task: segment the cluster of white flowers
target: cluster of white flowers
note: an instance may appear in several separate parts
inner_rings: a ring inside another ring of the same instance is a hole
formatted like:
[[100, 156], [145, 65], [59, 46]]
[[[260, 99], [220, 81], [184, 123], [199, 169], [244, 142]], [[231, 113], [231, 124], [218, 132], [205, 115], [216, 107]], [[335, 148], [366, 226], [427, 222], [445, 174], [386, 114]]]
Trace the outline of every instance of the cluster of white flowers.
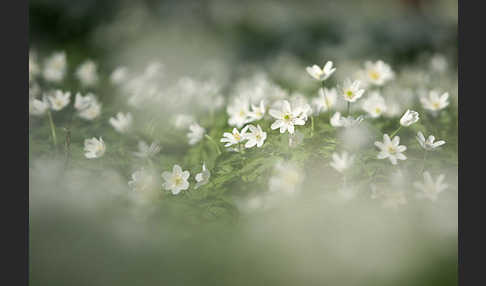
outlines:
[[237, 128], [233, 129], [232, 133], [227, 132], [223, 133], [223, 138], [220, 139], [220, 142], [227, 143], [223, 146], [228, 147], [233, 145], [242, 144], [245, 140], [247, 141], [244, 146], [246, 148], [251, 148], [255, 146], [262, 147], [267, 137], [267, 133], [263, 131], [260, 125], [255, 126], [251, 124], [244, 126], [240, 133]]
[[[382, 116], [395, 117], [406, 110], [399, 120], [398, 130], [383, 134], [383, 141], [373, 142], [379, 150], [376, 159], [388, 159], [393, 166], [407, 159], [405, 152], [408, 146], [400, 145], [400, 137], [395, 135], [403, 127], [409, 127], [420, 120], [419, 113], [407, 108], [418, 94], [423, 108], [435, 115], [449, 105], [449, 93], [423, 87], [420, 91], [403, 89], [399, 96], [408, 99], [407, 104], [388, 95], [401, 86], [390, 86], [397, 77], [389, 65], [381, 60], [365, 62], [364, 69], [359, 70], [354, 79], [346, 78], [335, 87], [324, 87], [324, 82], [337, 71], [332, 61], [326, 62], [322, 68], [317, 65], [307, 67], [306, 72], [320, 84], [315, 97], [309, 100], [297, 91], [285, 91], [272, 81], [263, 73], [255, 73], [252, 77], [239, 80], [233, 85], [226, 107], [228, 125], [234, 127], [232, 132], [224, 132], [219, 141], [230, 151], [244, 152], [244, 148], [263, 147], [268, 134], [261, 128], [263, 120], [272, 118], [270, 129], [289, 134], [289, 147], [303, 142], [304, 130], [297, 131], [297, 126], [305, 126], [310, 117], [312, 132], [314, 127], [314, 120], [329, 111], [330, 118], [324, 115], [332, 127], [339, 128], [337, 132], [362, 128], [365, 124], [360, 124], [366, 119], [376, 120]], [[206, 129], [197, 122], [198, 112], [211, 115], [226, 104], [221, 92], [223, 85], [214, 80], [203, 80], [187, 77], [180, 78], [166, 88], [161, 83], [164, 77], [163, 65], [157, 62], [150, 62], [142, 73], [136, 74], [123, 65], [115, 68], [108, 79], [128, 97], [126, 103], [138, 109], [142, 103], [162, 102], [178, 111], [171, 119], [174, 127], [189, 130], [186, 134], [189, 145], [195, 145], [206, 137], [213, 142]], [[46, 113], [51, 116], [50, 110], [59, 111], [67, 107], [71, 101], [71, 93], [58, 89], [43, 93], [42, 98], [38, 98], [36, 79], [40, 73], [45, 81], [58, 84], [65, 78], [67, 67], [66, 53], [56, 52], [46, 59], [41, 70], [34, 53], [29, 53], [29, 114], [40, 116]], [[297, 193], [305, 178], [302, 170], [289, 160], [276, 164], [268, 187], [272, 192]], [[162, 187], [175, 195], [190, 188], [190, 172], [175, 164], [172, 169], [161, 174], [163, 181]], [[84, 96], [79, 92], [75, 94], [74, 107], [79, 117], [86, 120], [93, 120], [100, 116], [102, 106], [93, 92], [87, 92]], [[359, 154], [342, 144], [340, 153], [333, 152], [329, 163], [345, 180], [356, 161], [362, 162]], [[428, 172], [423, 172], [424, 182], [415, 182], [414, 186], [420, 191], [416, 196], [436, 200], [438, 194], [447, 188], [442, 173], [435, 182]], [[141, 192], [157, 188], [157, 182], [152, 170], [141, 168], [133, 173], [128, 184], [134, 191]], [[87, 60], [76, 69], [75, 76], [84, 88], [93, 87], [100, 81], [95, 61]], [[119, 112], [107, 121], [118, 133], [125, 133], [135, 129], [131, 112]], [[105, 153], [106, 147], [102, 137], [84, 140], [84, 156], [89, 159], [101, 158]], [[132, 154], [151, 164], [154, 156], [160, 152], [162, 146], [157, 142], [138, 141], [138, 151]], [[435, 150], [445, 144], [444, 140], [435, 141], [433, 134], [426, 139], [422, 132], [418, 132], [416, 139], [425, 152]], [[394, 207], [407, 203], [403, 191], [381, 193], [385, 205]], [[194, 176], [194, 190], [210, 182], [211, 173], [204, 162], [201, 171]], [[356, 190], [345, 185], [338, 191], [347, 198], [352, 198]], [[351, 104], [361, 100], [359, 107], [366, 115], [355, 114], [351, 116]], [[441, 70], [444, 64], [439, 57], [430, 63], [432, 69]], [[194, 114], [189, 114], [178, 107], [190, 104], [196, 106]], [[347, 112], [343, 113], [341, 104], [347, 105]]]

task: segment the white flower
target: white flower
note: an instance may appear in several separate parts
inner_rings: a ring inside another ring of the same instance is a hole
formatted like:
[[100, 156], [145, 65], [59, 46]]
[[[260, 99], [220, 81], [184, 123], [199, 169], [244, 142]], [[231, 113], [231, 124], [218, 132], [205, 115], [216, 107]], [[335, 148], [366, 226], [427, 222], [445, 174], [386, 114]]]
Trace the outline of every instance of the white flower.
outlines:
[[264, 102], [265, 101], [261, 100], [259, 106], [251, 105], [251, 111], [249, 112], [248, 113], [249, 120], [247, 121], [256, 121], [261, 119], [265, 115], [265, 111]]
[[363, 120], [363, 116], [358, 116], [356, 119], [351, 116], [346, 117], [342, 117], [340, 112], [335, 112], [333, 116], [330, 118], [330, 122], [331, 126], [336, 127], [352, 127], [360, 124]]
[[256, 145], [257, 147], [261, 147], [263, 144], [267, 136], [267, 133], [262, 131], [260, 125], [255, 126], [250, 124], [244, 128], [249, 128], [250, 132], [246, 133], [244, 137], [248, 140], [245, 145], [246, 148], [250, 148]]
[[448, 185], [443, 183], [445, 177], [444, 173], [438, 176], [435, 183], [429, 172], [423, 172], [424, 182], [415, 182], [413, 186], [422, 192], [417, 193], [417, 198], [426, 198], [436, 202], [438, 194], [448, 188]]
[[329, 110], [335, 106], [337, 101], [337, 90], [334, 88], [330, 89], [324, 88], [320, 88], [318, 92], [319, 94], [317, 97], [313, 99], [313, 103], [316, 107], [318, 113], [321, 112], [325, 112]]
[[189, 188], [189, 184], [188, 181], [187, 181], [190, 175], [189, 171], [182, 171], [181, 167], [177, 164], [173, 166], [173, 168], [172, 172], [167, 172], [167, 171], [162, 173], [162, 178], [166, 181], [163, 185], [163, 187], [167, 190], [171, 190], [172, 194], [177, 195], [181, 190], [185, 190]]
[[324, 81], [328, 78], [335, 72], [336, 68], [333, 68], [333, 63], [332, 61], [328, 61], [321, 70], [320, 66], [315, 65], [306, 68], [307, 73], [315, 79], [320, 81]]
[[92, 61], [88, 60], [84, 62], [77, 68], [75, 75], [76, 73], [76, 76], [83, 86], [87, 86], [86, 87], [95, 85], [98, 81], [97, 68], [96, 64]]
[[146, 192], [151, 190], [155, 188], [156, 184], [156, 179], [154, 175], [142, 168], [142, 169], [136, 171], [131, 175], [131, 179], [128, 183], [129, 186], [133, 191], [138, 192]]
[[306, 97], [299, 93], [295, 93], [291, 96], [290, 101], [292, 107], [293, 105], [293, 110], [297, 112], [301, 112], [299, 117], [303, 119], [303, 120], [307, 122], [308, 116], [312, 115], [313, 110], [311, 106], [309, 105]]
[[50, 106], [52, 110], [59, 111], [69, 104], [70, 100], [71, 93], [69, 92], [65, 92], [65, 93], [60, 90], [55, 90], [52, 95], [47, 96], [48, 101], [49, 99]]
[[80, 93], [77, 93], [75, 97], [75, 101], [74, 106], [78, 111], [78, 116], [79, 116], [84, 119], [88, 120], [92, 120], [99, 116], [101, 112], [101, 105], [97, 100], [94, 94], [90, 93], [86, 94], [87, 95], [83, 97]]
[[423, 134], [419, 131], [417, 134], [417, 139], [420, 145], [427, 151], [436, 149], [436, 148], [441, 146], [446, 143], [444, 140], [442, 140], [435, 142], [435, 137], [432, 135], [429, 136], [426, 140]]
[[114, 70], [113, 71], [110, 76], [110, 80], [112, 83], [117, 85], [122, 83], [125, 82], [128, 76], [128, 70], [127, 68], [122, 66], [123, 67], [118, 67]]
[[233, 129], [232, 133], [226, 132], [223, 133], [223, 138], [220, 139], [220, 142], [227, 143], [223, 146], [228, 147], [237, 144], [238, 144], [246, 139], [246, 130], [248, 129], [248, 125], [247, 127], [243, 128], [241, 133], [236, 129], [238, 128], [233, 128]]
[[80, 111], [79, 110], [78, 116], [86, 120], [92, 120], [99, 116], [101, 112], [101, 104], [95, 101], [88, 107]]
[[200, 141], [203, 137], [205, 133], [205, 129], [198, 124], [196, 123], [194, 123], [189, 126], [190, 131], [187, 135], [187, 136], [189, 140], [189, 144], [192, 145], [193, 145]]
[[360, 89], [360, 84], [362, 83], [358, 80], [352, 81], [350, 79], [346, 79], [343, 84], [341, 88], [340, 86], [341, 92], [342, 97], [343, 96], [344, 100], [350, 102], [354, 102], [360, 98], [363, 94], [365, 91], [364, 89]]
[[129, 113], [123, 114], [122, 112], [118, 112], [115, 117], [110, 117], [109, 122], [115, 129], [117, 131], [121, 133], [124, 133], [130, 129], [132, 125], [133, 119], [131, 113], [127, 112]]
[[63, 52], [55, 52], [45, 61], [44, 66], [43, 72], [43, 76], [46, 81], [55, 82], [59, 82], [63, 80], [67, 67], [66, 54]]
[[148, 158], [153, 156], [160, 152], [161, 149], [159, 144], [155, 142], [151, 143], [150, 147], [146, 142], [142, 141], [139, 141], [138, 143], [138, 147], [139, 151], [138, 152], [134, 152], [134, 155], [141, 158]]
[[288, 130], [289, 134], [294, 134], [295, 129], [295, 125], [304, 125], [306, 117], [302, 112], [303, 110], [299, 108], [292, 110], [290, 104], [287, 100], [283, 100], [282, 110], [278, 110], [272, 109], [269, 110], [269, 114], [273, 117], [277, 119], [271, 126], [272, 130], [279, 128], [281, 134]]
[[304, 176], [301, 170], [291, 163], [285, 163], [281, 162], [276, 164], [274, 168], [274, 172], [273, 176], [269, 180], [269, 190], [272, 192], [283, 192], [289, 194], [296, 193], [304, 178]]
[[43, 96], [42, 100], [36, 99], [34, 98], [30, 99], [29, 104], [29, 113], [32, 115], [39, 116], [45, 114], [49, 107], [49, 104], [46, 98], [44, 97]]
[[397, 136], [395, 136], [392, 141], [388, 135], [389, 134], [384, 134], [383, 139], [383, 143], [378, 141], [374, 143], [380, 150], [380, 152], [377, 156], [378, 159], [383, 159], [388, 158], [393, 165], [397, 164], [397, 160], [405, 160], [408, 158], [402, 153], [408, 148], [403, 145], [399, 145], [400, 138]]
[[84, 144], [85, 157], [89, 159], [92, 159], [101, 157], [105, 153], [106, 147], [104, 142], [102, 138], [100, 136], [99, 141], [97, 138], [93, 137], [92, 139], [85, 139]]
[[407, 127], [415, 123], [419, 120], [419, 113], [415, 111], [407, 109], [407, 110], [400, 120], [400, 124], [405, 127]]
[[428, 97], [421, 97], [420, 100], [424, 108], [425, 109], [436, 112], [437, 111], [441, 110], [448, 106], [449, 104], [448, 100], [449, 94], [446, 92], [439, 96], [439, 91], [435, 90], [431, 90]]
[[208, 183], [209, 182], [210, 174], [209, 169], [208, 171], [205, 165], [206, 164], [203, 164], [201, 173], [196, 174], [195, 178], [197, 183], [196, 184], [195, 189], [196, 189], [203, 185]]
[[80, 110], [86, 109], [87, 108], [94, 103], [98, 102], [97, 101], [95, 95], [91, 93], [89, 93], [84, 96], [83, 96], [78, 92], [75, 96], [75, 101], [74, 105], [75, 109]]
[[383, 97], [377, 92], [374, 92], [364, 100], [362, 106], [363, 110], [367, 112], [371, 117], [376, 118], [381, 116], [387, 110], [387, 106]]
[[378, 86], [382, 86], [383, 85], [388, 81], [393, 79], [394, 78], [394, 74], [392, 70], [389, 65], [380, 60], [374, 63], [369, 61], [368, 60], [365, 64], [365, 72], [366, 78], [368, 82]]
[[333, 160], [330, 164], [334, 169], [341, 173], [351, 167], [354, 162], [354, 156], [349, 156], [347, 152], [343, 151], [340, 156], [339, 154], [335, 152], [331, 155]]
[[250, 112], [249, 109], [249, 100], [245, 97], [237, 97], [232, 101], [231, 105], [227, 105], [227, 114], [229, 115], [228, 124], [240, 128], [245, 124], [248, 122], [248, 117]]

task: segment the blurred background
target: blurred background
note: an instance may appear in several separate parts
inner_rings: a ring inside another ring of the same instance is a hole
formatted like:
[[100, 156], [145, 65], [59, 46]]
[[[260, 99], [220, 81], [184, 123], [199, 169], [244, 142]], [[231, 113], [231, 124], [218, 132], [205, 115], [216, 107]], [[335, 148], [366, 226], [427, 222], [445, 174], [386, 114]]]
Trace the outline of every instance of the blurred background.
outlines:
[[[326, 208], [310, 198], [301, 198], [263, 214], [240, 216], [231, 204], [223, 200], [212, 203], [203, 224], [187, 203], [165, 208], [162, 202], [148, 220], [126, 202], [127, 179], [110, 169], [95, 179], [84, 170], [76, 170], [64, 176], [52, 176], [63, 172], [63, 164], [53, 159], [34, 160], [30, 158], [30, 285], [276, 285], [391, 285], [436, 286], [457, 285], [457, 191], [439, 204], [424, 208], [420, 206], [397, 212], [385, 212], [374, 205], [353, 203]], [[29, 0], [29, 47], [41, 58], [59, 50], [66, 51], [71, 71], [87, 58], [97, 61], [100, 74], [108, 74], [119, 65], [141, 69], [154, 60], [162, 61], [167, 79], [176, 80], [184, 76], [203, 76], [209, 71], [216, 80], [231, 81], [242, 67], [251, 70], [256, 66], [278, 77], [276, 81], [299, 81], [293, 72], [324, 60], [343, 62], [383, 59], [398, 71], [412, 64], [425, 65], [431, 55], [441, 54], [446, 57], [453, 75], [457, 70], [457, 0], [363, 0], [333, 1], [302, 0], [260, 1], [201, 0], [197, 1], [114, 0]], [[213, 214], [224, 213], [224, 220], [211, 220]], [[184, 217], [175, 220], [173, 213], [185, 213]], [[449, 82], [450, 86], [457, 86], [457, 82]]]

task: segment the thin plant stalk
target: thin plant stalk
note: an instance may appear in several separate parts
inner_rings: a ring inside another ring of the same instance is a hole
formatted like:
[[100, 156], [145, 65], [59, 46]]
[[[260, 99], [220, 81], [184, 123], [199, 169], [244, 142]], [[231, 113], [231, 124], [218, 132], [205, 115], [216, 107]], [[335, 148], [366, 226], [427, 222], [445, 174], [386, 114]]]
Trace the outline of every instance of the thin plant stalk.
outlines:
[[402, 127], [401, 124], [390, 136], [390, 138], [393, 138], [398, 132]]
[[55, 148], [57, 149], [57, 140], [55, 128], [55, 125], [52, 118], [52, 114], [51, 114], [50, 110], [47, 110], [47, 115], [50, 127], [51, 135], [53, 142]]

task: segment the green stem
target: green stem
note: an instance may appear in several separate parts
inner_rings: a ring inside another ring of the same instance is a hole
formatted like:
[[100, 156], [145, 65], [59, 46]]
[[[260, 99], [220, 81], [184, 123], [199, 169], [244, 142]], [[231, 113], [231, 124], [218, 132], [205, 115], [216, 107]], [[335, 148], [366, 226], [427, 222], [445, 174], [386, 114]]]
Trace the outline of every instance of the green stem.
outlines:
[[214, 144], [215, 147], [218, 155], [221, 155], [221, 151], [218, 145], [214, 140], [212, 137], [207, 134], [205, 134], [205, 137]]
[[401, 124], [398, 128], [398, 129], [395, 130], [390, 136], [391, 139], [395, 136], [402, 127]]
[[351, 115], [350, 114], [350, 104], [351, 104], [348, 100], [347, 105], [347, 116]]
[[55, 127], [50, 110], [47, 110], [47, 114], [50, 126], [51, 134], [54, 146], [57, 150], [57, 139], [56, 134]]

